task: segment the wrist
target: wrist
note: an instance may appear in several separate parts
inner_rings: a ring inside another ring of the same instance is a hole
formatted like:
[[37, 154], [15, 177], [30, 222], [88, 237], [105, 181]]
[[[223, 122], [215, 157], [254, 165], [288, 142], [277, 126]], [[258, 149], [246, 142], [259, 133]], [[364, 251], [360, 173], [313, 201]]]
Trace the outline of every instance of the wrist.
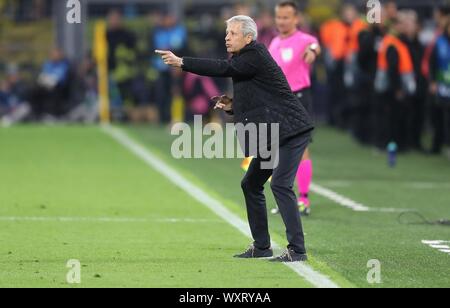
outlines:
[[309, 50], [314, 53], [315, 56], [317, 57], [319, 53], [319, 45], [315, 43], [313, 45], [312, 43], [309, 47]]
[[309, 50], [316, 58], [318, 56], [318, 52], [316, 50], [310, 49]]

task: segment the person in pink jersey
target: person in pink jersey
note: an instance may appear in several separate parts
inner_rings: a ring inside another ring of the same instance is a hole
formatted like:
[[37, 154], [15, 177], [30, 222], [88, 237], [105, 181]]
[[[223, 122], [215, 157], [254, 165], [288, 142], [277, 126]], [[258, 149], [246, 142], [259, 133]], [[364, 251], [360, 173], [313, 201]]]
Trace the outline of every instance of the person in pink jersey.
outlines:
[[[321, 52], [318, 39], [298, 29], [300, 18], [300, 14], [299, 9], [296, 3], [292, 1], [284, 1], [276, 6], [276, 24], [279, 34], [272, 42], [269, 48], [271, 54], [284, 73], [292, 90], [299, 100], [310, 114], [312, 116], [313, 110], [311, 92], [311, 67]], [[300, 195], [298, 203], [302, 214], [306, 215], [310, 215], [311, 205], [309, 198], [309, 192], [313, 174], [313, 166], [309, 149], [307, 149], [297, 172], [297, 178], [299, 191]], [[272, 213], [277, 214], [279, 209], [274, 209]]]

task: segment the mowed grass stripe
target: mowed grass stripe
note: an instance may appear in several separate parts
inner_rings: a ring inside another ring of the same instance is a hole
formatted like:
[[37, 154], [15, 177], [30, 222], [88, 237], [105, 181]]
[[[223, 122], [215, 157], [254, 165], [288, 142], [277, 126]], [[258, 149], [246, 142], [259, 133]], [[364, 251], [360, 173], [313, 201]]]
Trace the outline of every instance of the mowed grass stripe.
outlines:
[[[124, 222], [119, 224], [81, 222], [0, 221], [0, 287], [66, 287], [66, 262], [70, 259], [79, 259], [82, 264], [82, 287], [308, 287], [312, 286], [286, 267], [257, 261], [248, 262], [231, 259], [234, 253], [248, 244], [248, 239], [226, 224], [197, 224], [180, 222], [172, 224]], [[215, 220], [216, 216], [160, 175], [147, 167], [121, 146], [99, 131], [97, 127], [46, 127], [25, 126], [0, 131], [0, 215], [6, 217], [103, 217], [159, 219], [185, 218]]]
[[[346, 282], [339, 279], [344, 277], [358, 287], [437, 287], [450, 286], [450, 267], [448, 267], [448, 255], [428, 248], [420, 243], [424, 239], [448, 239], [448, 227], [419, 225], [401, 225], [397, 220], [399, 213], [379, 212], [355, 212], [339, 206], [333, 201], [313, 193], [311, 196], [313, 204], [313, 215], [304, 220], [308, 250], [316, 269], [329, 275], [342, 286], [346, 286]], [[431, 157], [415, 153], [399, 156], [399, 166], [395, 169], [389, 169], [385, 156], [355, 144], [347, 134], [324, 127], [318, 127], [312, 147], [312, 152], [315, 164], [315, 181], [320, 184], [340, 194], [376, 209], [391, 208], [398, 210], [409, 208], [417, 210], [431, 220], [450, 217], [449, 206], [450, 196], [446, 191], [420, 190], [412, 188], [405, 189], [404, 183], [417, 182], [450, 183], [450, 165], [444, 157]], [[127, 128], [127, 131], [191, 180], [218, 198], [236, 213], [245, 213], [245, 205], [239, 183], [244, 174], [240, 167], [241, 160], [176, 160], [164, 155], [170, 151], [171, 143], [175, 138], [167, 130], [153, 127], [136, 126]], [[368, 260], [377, 259], [382, 262], [383, 283], [379, 285], [372, 285], [367, 282]], [[272, 234], [279, 243], [283, 242], [285, 235], [285, 228], [279, 216], [270, 216], [270, 223]], [[266, 193], [269, 208], [274, 207], [275, 202], [268, 186]], [[351, 185], [329, 186], [328, 182], [338, 180], [351, 183]]]

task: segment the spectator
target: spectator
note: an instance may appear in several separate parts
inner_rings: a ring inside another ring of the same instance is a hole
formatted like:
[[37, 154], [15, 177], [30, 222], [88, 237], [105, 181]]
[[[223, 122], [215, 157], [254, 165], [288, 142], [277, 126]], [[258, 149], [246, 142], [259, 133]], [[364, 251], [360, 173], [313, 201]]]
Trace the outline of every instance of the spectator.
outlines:
[[68, 119], [72, 122], [93, 123], [98, 119], [99, 112], [98, 99], [98, 93], [97, 74], [95, 61], [89, 54], [86, 54], [77, 71], [77, 84], [78, 86], [77, 91], [81, 97], [77, 98], [79, 103], [75, 108], [74, 107], [68, 115]]
[[66, 58], [63, 52], [60, 48], [56, 47], [51, 50], [49, 59], [44, 64], [38, 77], [36, 85], [32, 90], [30, 99], [34, 116], [38, 119], [45, 117], [48, 118], [61, 117], [66, 113], [70, 102], [70, 63]]
[[2, 80], [1, 82], [0, 80], [0, 117], [4, 116], [8, 114], [10, 109], [10, 101], [9, 86], [6, 80]]
[[425, 76], [427, 76], [431, 84], [430, 99], [429, 98], [430, 104], [431, 123], [433, 134], [433, 142], [431, 150], [431, 153], [436, 154], [441, 153], [443, 141], [442, 134], [442, 128], [443, 118], [441, 105], [436, 103], [436, 93], [433, 89], [432, 76], [430, 67], [433, 63], [434, 52], [437, 40], [441, 37], [450, 18], [450, 8], [445, 6], [437, 9], [434, 16], [436, 27], [435, 36], [433, 42], [427, 46], [422, 64], [422, 71]]
[[0, 118], [2, 126], [9, 126], [15, 123], [26, 119], [30, 113], [31, 108], [26, 100], [27, 92], [26, 85], [22, 80], [16, 67], [11, 67], [8, 72], [6, 79], [0, 83]]
[[[123, 22], [122, 14], [116, 10], [111, 10], [107, 17], [108, 25], [107, 37], [108, 47], [108, 64], [111, 80], [111, 91], [112, 101], [116, 102], [113, 107], [113, 116], [117, 118], [122, 118], [122, 106], [119, 105], [124, 102], [129, 104], [133, 104], [134, 100], [133, 85], [133, 81], [136, 76], [137, 69], [136, 62], [137, 55], [136, 44], [136, 37], [132, 32], [125, 29]], [[118, 87], [120, 99], [117, 97], [117, 93], [113, 91]]]
[[416, 86], [413, 61], [410, 53], [406, 44], [400, 40], [401, 34], [405, 33], [405, 26], [404, 19], [397, 19], [394, 23], [391, 32], [386, 35], [381, 42], [378, 54], [377, 74], [375, 80], [375, 88], [378, 94], [377, 103], [380, 107], [377, 122], [379, 126], [378, 140], [377, 144], [381, 149], [385, 149], [390, 142], [395, 142], [401, 151], [407, 149], [407, 140], [408, 128], [407, 123], [410, 97], [416, 93]]
[[210, 103], [212, 97], [219, 96], [220, 92], [213, 79], [208, 77], [195, 75], [196, 74], [187, 73], [184, 83], [184, 94], [189, 106], [188, 113], [189, 118], [192, 119], [191, 115], [197, 115], [208, 116], [211, 110]]
[[328, 78], [329, 90], [328, 108], [329, 112], [328, 119], [329, 124], [336, 125], [343, 128], [348, 126], [348, 122], [345, 118], [349, 110], [349, 102], [344, 98], [348, 97], [345, 88], [352, 87], [356, 77], [352, 74], [344, 74], [353, 70], [355, 63], [355, 56], [358, 50], [358, 35], [366, 26], [359, 17], [358, 12], [355, 6], [351, 4], [346, 4], [342, 7], [341, 14], [341, 18], [331, 20], [323, 24], [320, 31], [321, 42], [324, 47], [325, 63]]
[[430, 66], [431, 93], [435, 96], [433, 120], [434, 123], [433, 153], [437, 154], [441, 152], [444, 144], [450, 144], [450, 51], [450, 22], [448, 22], [444, 30], [444, 32], [438, 39], [432, 54]]
[[358, 80], [358, 86], [356, 90], [358, 104], [357, 116], [353, 125], [353, 133], [357, 140], [363, 144], [372, 145], [375, 140], [374, 131], [377, 131], [378, 125], [374, 116], [377, 109], [374, 90], [374, 82], [377, 70], [378, 48], [379, 44], [385, 35], [385, 28], [383, 23], [372, 25], [360, 33], [358, 38], [359, 42], [359, 49], [357, 53], [357, 62], [359, 74]]
[[425, 48], [419, 40], [420, 26], [418, 15], [414, 10], [408, 10], [401, 13], [401, 14], [405, 24], [405, 31], [401, 38], [408, 48], [413, 62], [415, 78], [416, 78], [417, 90], [414, 96], [412, 96], [410, 102], [411, 116], [409, 120], [409, 126], [408, 133], [410, 134], [410, 138], [409, 142], [413, 149], [419, 150], [423, 150], [422, 138], [425, 122], [425, 104], [427, 96], [428, 88], [427, 80], [422, 73], [422, 62], [425, 52]]
[[164, 124], [170, 123], [171, 119], [171, 108], [173, 97], [173, 90], [172, 86], [175, 84], [182, 84], [173, 77], [173, 69], [165, 65], [164, 64], [160, 57], [154, 56], [154, 50], [172, 50], [178, 53], [183, 53], [186, 47], [187, 37], [187, 32], [184, 26], [178, 22], [175, 16], [169, 13], [165, 13], [161, 20], [161, 24], [156, 27], [149, 40], [149, 49], [152, 55], [152, 64], [158, 73], [158, 78], [156, 82], [156, 101], [159, 112], [160, 122]]
[[272, 12], [264, 10], [260, 15], [257, 21], [258, 29], [259, 33], [258, 34], [258, 41], [263, 44], [264, 44], [268, 49], [273, 39], [277, 36], [277, 32], [275, 28], [273, 20], [274, 20], [274, 18], [271, 13]]

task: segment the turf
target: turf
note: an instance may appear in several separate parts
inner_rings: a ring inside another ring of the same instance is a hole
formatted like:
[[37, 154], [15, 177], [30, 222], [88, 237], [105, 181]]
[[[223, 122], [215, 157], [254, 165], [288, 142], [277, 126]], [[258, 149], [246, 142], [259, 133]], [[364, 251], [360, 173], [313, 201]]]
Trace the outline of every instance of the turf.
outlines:
[[[410, 224], [403, 225], [398, 222], [399, 213], [356, 212], [338, 205], [334, 201], [312, 194], [313, 212], [312, 217], [304, 219], [306, 238], [309, 252], [322, 270], [330, 275], [333, 271], [357, 287], [450, 287], [450, 255], [431, 248], [422, 244], [422, 240], [450, 240], [450, 227]], [[372, 208], [391, 208], [417, 210], [431, 220], [442, 218], [450, 218], [450, 163], [445, 157], [432, 157], [415, 153], [400, 156], [397, 168], [393, 169], [389, 168], [384, 154], [358, 145], [345, 133], [322, 127], [317, 130], [312, 150], [315, 166], [315, 182], [354, 200]], [[174, 160], [167, 156], [173, 137], [163, 130], [135, 127], [128, 131], [157, 151], [173, 165], [196, 178], [210, 190], [214, 191], [224, 199], [228, 200], [231, 208], [235, 203], [244, 210], [244, 204], [239, 185], [243, 173], [239, 171], [240, 160]], [[368, 260], [378, 259], [381, 263], [382, 283], [375, 285], [367, 283]], [[281, 239], [284, 234], [284, 226], [279, 216], [271, 216], [271, 228]], [[275, 207], [275, 201], [267, 186], [268, 206]], [[406, 221], [419, 222], [414, 217], [406, 216]]]
[[[76, 258], [82, 263], [81, 287], [309, 287], [308, 283], [282, 264], [270, 264], [266, 261], [250, 262], [234, 260], [231, 256], [248, 245], [249, 241], [241, 234], [135, 157], [96, 127], [45, 127], [26, 126], [0, 131], [0, 217], [4, 219], [15, 217], [41, 217], [44, 221], [0, 221], [0, 287], [66, 287], [67, 261]], [[80, 218], [105, 218], [115, 219], [126, 218], [146, 219], [146, 221], [84, 221]], [[51, 221], [52, 217], [72, 217], [70, 221]]]
[[[66, 261], [77, 258], [82, 263], [82, 287], [311, 287], [311, 285], [285, 266], [262, 261], [250, 262], [234, 260], [230, 256], [249, 245], [249, 240], [140, 160], [96, 127], [58, 126], [54, 127], [20, 126], [0, 131], [0, 287], [73, 287], [66, 282]], [[397, 220], [398, 213], [354, 212], [320, 196], [313, 195], [313, 215], [304, 221], [311, 266], [345, 287], [450, 287], [450, 255], [424, 245], [421, 240], [450, 240], [449, 227], [399, 224]], [[450, 218], [450, 162], [443, 157], [428, 157], [418, 154], [402, 155], [397, 169], [388, 169], [384, 155], [354, 144], [347, 135], [327, 128], [319, 128], [312, 147], [315, 164], [315, 182], [373, 208], [400, 208], [418, 210], [431, 219]], [[173, 138], [165, 128], [143, 127], [123, 127], [127, 132], [191, 181], [221, 201], [234, 213], [245, 219], [245, 209], [240, 184], [242, 173], [239, 160], [175, 160], [169, 155]], [[369, 285], [366, 278], [368, 272], [367, 261], [378, 258], [382, 265], [382, 284]], [[273, 239], [284, 245], [284, 229], [279, 216], [270, 216]], [[24, 219], [9, 221], [14, 217], [44, 218], [40, 222]], [[269, 208], [274, 206], [273, 194], [267, 193]], [[71, 217], [71, 220], [56, 221], [56, 217]]]

